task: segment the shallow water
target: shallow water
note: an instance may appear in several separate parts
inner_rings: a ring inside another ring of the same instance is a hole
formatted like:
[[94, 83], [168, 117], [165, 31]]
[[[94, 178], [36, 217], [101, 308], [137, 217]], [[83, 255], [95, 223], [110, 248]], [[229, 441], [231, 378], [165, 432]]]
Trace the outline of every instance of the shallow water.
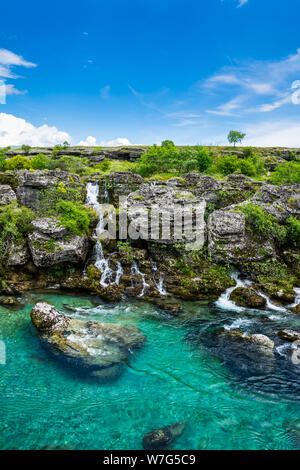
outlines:
[[[294, 421], [300, 418], [300, 368], [291, 363], [288, 353], [289, 347], [276, 338], [276, 354], [271, 369], [262, 357], [253, 359], [264, 366], [258, 370], [236, 351], [236, 356], [218, 345], [211, 333], [220, 327], [237, 328], [253, 333], [266, 333], [274, 340], [276, 331], [282, 327], [300, 328], [300, 319], [295, 315], [270, 312], [242, 312], [226, 311], [205, 303], [185, 303], [183, 317], [176, 319], [164, 314], [153, 306], [141, 301], [110, 305], [99, 302], [98, 308], [94, 306], [95, 299], [55, 293], [29, 294], [26, 307], [16, 312], [0, 307], [0, 339], [6, 344], [7, 364], [0, 366], [0, 449], [40, 449], [45, 448], [76, 449], [140, 449], [143, 435], [149, 431], [182, 420], [188, 421], [184, 432], [172, 445], [173, 449], [300, 449], [300, 436], [291, 431]], [[120, 377], [113, 382], [102, 384], [83, 378], [51, 358], [41, 345], [38, 337], [30, 322], [30, 311], [34, 303], [42, 299], [46, 300], [69, 315], [81, 318], [136, 325], [147, 335], [147, 344], [133, 356]]]

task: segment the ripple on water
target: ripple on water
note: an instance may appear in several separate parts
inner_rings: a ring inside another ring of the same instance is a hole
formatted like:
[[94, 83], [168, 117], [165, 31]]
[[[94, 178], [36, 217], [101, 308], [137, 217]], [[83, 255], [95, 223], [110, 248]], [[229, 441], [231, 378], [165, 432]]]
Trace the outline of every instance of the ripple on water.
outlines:
[[[148, 431], [185, 419], [188, 423], [183, 435], [174, 442], [174, 449], [296, 449], [298, 444], [287, 430], [289, 424], [299, 417], [299, 375], [288, 366], [288, 358], [282, 356], [276, 351], [275, 367], [271, 374], [263, 370], [258, 374], [252, 374], [249, 369], [241, 370], [228, 360], [233, 358], [221, 350], [211, 333], [225, 324], [232, 327], [235, 321], [241, 322], [236, 327], [252, 331], [260, 324], [262, 334], [271, 328], [269, 323], [261, 323], [254, 317], [236, 317], [236, 313], [197, 303], [185, 303], [184, 321], [160, 314], [153, 306], [143, 302], [122, 303], [118, 305], [94, 304], [89, 298], [52, 294], [32, 295], [31, 303], [40, 298], [49, 301], [68, 314], [95, 320], [137, 325], [147, 336], [147, 344], [131, 358], [130, 363], [118, 380], [100, 385], [92, 380], [85, 380], [73, 370], [67, 369], [53, 359], [42, 347], [29, 319], [30, 303], [21, 311], [5, 314], [1, 311], [0, 337], [5, 341], [7, 349], [7, 365], [1, 366], [0, 385], [0, 448], [34, 449], [42, 448], [93, 449], [141, 449], [142, 436]], [[280, 320], [276, 319], [276, 328], [280, 326]], [[76, 310], [67, 310], [66, 305]]]

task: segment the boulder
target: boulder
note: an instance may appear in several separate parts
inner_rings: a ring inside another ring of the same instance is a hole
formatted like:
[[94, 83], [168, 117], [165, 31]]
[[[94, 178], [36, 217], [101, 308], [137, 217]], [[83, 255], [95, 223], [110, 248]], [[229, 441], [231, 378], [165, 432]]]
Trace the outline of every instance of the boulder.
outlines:
[[19, 185], [17, 191], [19, 200], [21, 204], [30, 207], [35, 210], [39, 208], [41, 193], [41, 191], [46, 190], [63, 182], [68, 185], [81, 187], [80, 182], [80, 177], [77, 175], [70, 174], [66, 171], [47, 170], [43, 171], [39, 170], [32, 172], [26, 170], [18, 171], [18, 181]]
[[146, 450], [160, 450], [167, 449], [170, 444], [178, 437], [181, 435], [185, 427], [185, 422], [183, 421], [175, 424], [164, 427], [150, 432], [145, 435], [143, 439], [143, 448]]
[[6, 205], [12, 203], [12, 202], [17, 200], [16, 194], [15, 193], [9, 185], [0, 185], [0, 206], [2, 205]]
[[28, 241], [30, 250], [34, 264], [38, 267], [47, 267], [55, 265], [59, 263], [66, 263], [75, 264], [84, 262], [86, 258], [88, 247], [88, 238], [85, 236], [72, 236], [62, 239], [57, 240], [38, 232], [34, 232], [28, 236]]
[[36, 230], [42, 234], [50, 236], [51, 238], [58, 239], [62, 238], [67, 235], [68, 231], [67, 227], [62, 226], [58, 220], [54, 218], [45, 217], [41, 217], [32, 221], [32, 225]]
[[230, 296], [230, 300], [234, 301], [237, 305], [248, 308], [261, 308], [265, 307], [266, 303], [266, 299], [260, 295], [255, 292], [252, 288], [240, 287], [238, 287], [232, 292]]
[[251, 236], [246, 229], [246, 222], [244, 214], [228, 209], [214, 211], [208, 218], [208, 246], [209, 252], [213, 259], [218, 262], [230, 262], [234, 264], [238, 264], [238, 262], [246, 262], [259, 261], [276, 255], [275, 249], [272, 243], [267, 240], [260, 243]]
[[292, 330], [287, 329], [283, 329], [278, 332], [278, 335], [282, 340], [292, 342], [296, 341], [300, 341], [300, 332], [299, 332]]
[[42, 341], [49, 349], [56, 358], [76, 367], [80, 371], [85, 373], [90, 376], [105, 379], [113, 378], [117, 375], [128, 359], [132, 351], [142, 346], [146, 338], [138, 328], [131, 326], [73, 319], [64, 315], [51, 305], [45, 302], [40, 302], [35, 305], [31, 312], [31, 320], [38, 332]]
[[[131, 233], [136, 231], [145, 240], [159, 244], [174, 245], [179, 243], [192, 243], [197, 241], [197, 249], [201, 249], [205, 240], [206, 230], [206, 225], [204, 218], [206, 203], [203, 198], [197, 198], [192, 192], [175, 185], [158, 184], [148, 182], [140, 185], [138, 191], [130, 193], [127, 199], [127, 212]], [[194, 219], [192, 230], [182, 230], [180, 235], [178, 229], [182, 229], [182, 219], [183, 211], [192, 214], [197, 214], [197, 229]]]

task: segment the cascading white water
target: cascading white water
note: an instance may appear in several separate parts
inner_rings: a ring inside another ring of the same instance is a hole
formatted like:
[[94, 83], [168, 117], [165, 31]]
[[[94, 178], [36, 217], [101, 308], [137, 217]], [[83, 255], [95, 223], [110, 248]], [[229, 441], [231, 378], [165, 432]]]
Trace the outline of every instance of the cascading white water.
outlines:
[[294, 288], [295, 294], [296, 292], [295, 302], [291, 305], [288, 307], [293, 308], [300, 304], [300, 288]]
[[266, 306], [268, 309], [280, 312], [286, 312], [286, 308], [282, 307], [276, 305], [271, 302], [268, 296], [260, 291], [258, 291], [258, 294], [264, 298], [266, 299]]
[[[159, 271], [157, 266], [154, 260], [151, 259], [150, 262], [151, 260], [153, 275], [153, 280], [158, 291], [160, 295], [165, 296], [163, 295], [167, 295], [167, 293], [165, 289], [164, 288], [164, 274], [160, 271]], [[159, 281], [157, 282], [155, 277], [155, 273], [156, 273], [159, 272]]]
[[132, 263], [131, 270], [131, 274], [133, 275], [137, 275], [141, 276], [142, 280], [142, 290], [140, 294], [139, 293], [139, 297], [142, 297], [144, 294], [147, 287], [149, 287], [149, 283], [148, 285], [145, 279], [145, 274], [140, 271], [138, 267], [136, 262], [135, 261]]
[[120, 279], [123, 274], [123, 269], [121, 264], [118, 260], [117, 262], [117, 269], [116, 273], [115, 284], [119, 285]]
[[[102, 206], [98, 201], [99, 193], [99, 184], [95, 182], [92, 183], [88, 183], [86, 187], [87, 192], [86, 197], [86, 203], [94, 208], [99, 218], [97, 226], [95, 230], [96, 235], [97, 239], [95, 247], [95, 255], [96, 259], [95, 263], [95, 267], [102, 273], [100, 281], [100, 285], [103, 287], [107, 287], [113, 283], [119, 284], [120, 278], [123, 273], [122, 266], [118, 261], [116, 276], [114, 281], [114, 271], [110, 268], [109, 263], [109, 258], [105, 258], [101, 241], [98, 239], [104, 230], [104, 222]], [[108, 194], [105, 186], [104, 194], [104, 198], [108, 201]]]

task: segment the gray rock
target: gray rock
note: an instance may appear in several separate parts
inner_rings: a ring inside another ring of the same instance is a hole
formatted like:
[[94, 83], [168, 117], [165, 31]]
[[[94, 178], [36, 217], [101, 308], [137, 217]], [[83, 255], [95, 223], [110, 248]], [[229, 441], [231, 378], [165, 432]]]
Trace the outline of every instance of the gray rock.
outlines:
[[55, 265], [59, 263], [65, 263], [76, 264], [85, 262], [88, 246], [88, 240], [86, 236], [74, 236], [64, 239], [55, 240], [48, 236], [34, 231], [28, 238], [29, 246], [34, 264], [38, 267], [47, 267]]
[[240, 261], [259, 261], [269, 257], [275, 256], [275, 249], [271, 243], [267, 239], [264, 243], [259, 243], [250, 236], [246, 229], [246, 222], [244, 214], [235, 212], [229, 208], [215, 211], [209, 216], [208, 223], [208, 245], [209, 251], [214, 260], [219, 261], [227, 261], [236, 264]]
[[300, 341], [300, 332], [295, 332], [297, 331], [287, 329], [283, 329], [278, 332], [278, 336], [283, 340], [291, 342], [298, 341]]
[[35, 229], [42, 234], [48, 235], [52, 238], [59, 239], [64, 237], [68, 233], [68, 229], [60, 224], [58, 220], [54, 218], [41, 217], [32, 221], [32, 224]]
[[139, 329], [133, 326], [126, 326], [122, 325], [89, 321], [88, 322], [71, 318], [64, 315], [48, 303], [42, 302], [36, 304], [31, 313], [31, 319], [33, 324], [39, 332], [41, 338], [55, 356], [62, 360], [72, 364], [89, 375], [99, 378], [106, 379], [115, 377], [127, 360], [132, 350], [142, 346], [146, 339]]
[[15, 193], [9, 185], [0, 185], [0, 205], [6, 205], [11, 203], [12, 202], [17, 200], [16, 194]]
[[18, 172], [18, 180], [19, 184], [17, 192], [19, 200], [21, 204], [30, 207], [35, 210], [39, 208], [40, 199], [41, 195], [41, 191], [49, 189], [52, 187], [57, 185], [62, 182], [73, 187], [76, 184], [83, 189], [83, 187], [80, 183], [80, 177], [77, 175], [72, 175], [65, 171], [60, 171], [52, 170], [31, 172], [26, 170]]

